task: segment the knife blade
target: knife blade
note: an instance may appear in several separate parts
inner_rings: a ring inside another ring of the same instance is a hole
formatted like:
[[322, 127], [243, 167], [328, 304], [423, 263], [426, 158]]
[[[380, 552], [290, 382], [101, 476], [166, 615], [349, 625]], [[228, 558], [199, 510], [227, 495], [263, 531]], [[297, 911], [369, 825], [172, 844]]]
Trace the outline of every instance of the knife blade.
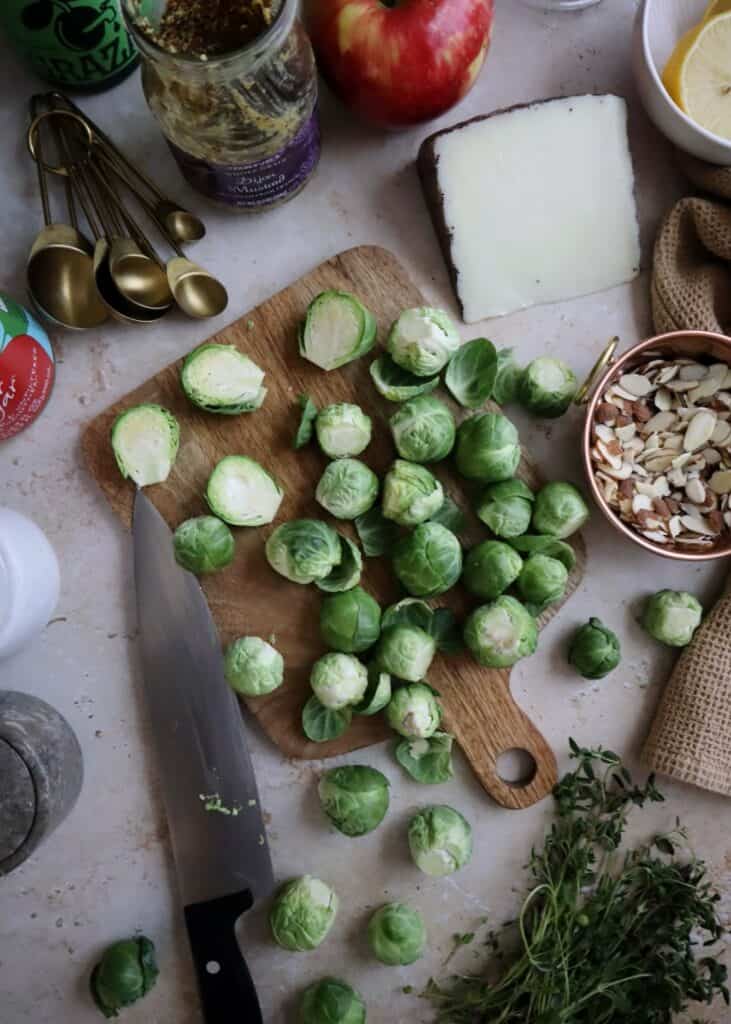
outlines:
[[138, 489], [133, 514], [134, 567], [140, 644], [146, 700], [157, 752], [162, 792], [184, 911], [207, 1024], [262, 1020], [256, 993], [235, 936], [234, 925], [240, 915], [273, 890], [274, 878], [260, 803], [239, 704], [224, 676], [220, 642], [207, 602], [196, 577], [178, 565], [173, 554], [172, 533], [153, 503]]

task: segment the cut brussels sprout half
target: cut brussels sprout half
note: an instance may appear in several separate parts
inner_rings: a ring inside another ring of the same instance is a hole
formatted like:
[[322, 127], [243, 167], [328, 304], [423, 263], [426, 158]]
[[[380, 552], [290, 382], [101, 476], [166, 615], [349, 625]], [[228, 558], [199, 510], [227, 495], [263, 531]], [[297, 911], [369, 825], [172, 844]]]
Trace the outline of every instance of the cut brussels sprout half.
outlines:
[[284, 495], [278, 483], [258, 462], [246, 456], [232, 455], [223, 458], [215, 467], [208, 481], [206, 492], [206, 500], [212, 511], [223, 520], [231, 525], [253, 527], [269, 524], [275, 518]]
[[477, 516], [497, 537], [512, 538], [524, 534], [530, 526], [533, 510], [534, 494], [522, 480], [515, 479], [490, 485], [484, 492], [476, 509]]
[[398, 366], [387, 354], [383, 354], [370, 364], [370, 373], [374, 384], [378, 392], [387, 400], [396, 403], [403, 402], [421, 395], [425, 395], [435, 390], [439, 383], [439, 376], [428, 379], [419, 377]]
[[386, 709], [386, 717], [389, 725], [400, 735], [410, 739], [428, 739], [438, 729], [441, 719], [441, 708], [433, 691], [428, 685], [418, 682], [403, 686], [395, 691]]
[[449, 530], [437, 523], [428, 522], [417, 526], [415, 530], [396, 545], [393, 556], [393, 568], [398, 579], [409, 594], [416, 597], [431, 597], [446, 592], [457, 582], [462, 570], [462, 550], [458, 540]]
[[495, 599], [517, 580], [523, 567], [523, 560], [515, 549], [502, 541], [488, 540], [477, 545], [469, 551], [465, 558], [462, 579], [465, 586], [470, 592], [478, 597], [489, 600]]
[[333, 370], [367, 353], [375, 343], [377, 325], [373, 315], [353, 294], [343, 291], [329, 290], [319, 294], [310, 304], [299, 332], [299, 352], [307, 359], [325, 371]]
[[246, 636], [234, 640], [227, 648], [224, 660], [224, 672], [227, 680], [234, 690], [243, 695], [252, 697], [265, 695], [274, 691], [282, 684], [284, 675], [284, 664], [282, 656], [270, 643], [258, 637]]
[[546, 554], [563, 562], [569, 572], [573, 569], [576, 563], [576, 554], [573, 548], [567, 543], [549, 535], [524, 535], [510, 539], [510, 545], [523, 554], [530, 555], [536, 553]]
[[438, 523], [457, 535], [465, 529], [466, 525], [466, 517], [460, 508], [450, 496], [445, 494], [442, 505], [435, 514], [431, 516], [429, 521]]
[[441, 877], [451, 874], [469, 862], [472, 854], [472, 829], [467, 820], [457, 811], [446, 805], [435, 805], [421, 810], [409, 821], [408, 838], [411, 855], [418, 868], [430, 876]]
[[430, 395], [419, 396], [404, 403], [390, 418], [389, 423], [395, 446], [401, 458], [417, 463], [430, 463], [446, 458], [454, 446], [456, 435], [456, 427], [453, 415], [447, 406], [440, 400]]
[[405, 310], [392, 325], [387, 340], [387, 350], [393, 361], [408, 372], [422, 378], [439, 374], [462, 344], [459, 334], [449, 315], [444, 311], [428, 307], [419, 307]]
[[436, 652], [436, 641], [431, 635], [421, 628], [411, 625], [396, 625], [382, 631], [376, 654], [376, 661], [380, 668], [399, 679], [416, 683], [425, 677]]
[[425, 739], [402, 739], [396, 744], [395, 755], [398, 761], [408, 774], [416, 781], [423, 784], [440, 784], [449, 780], [453, 775], [451, 751], [454, 739], [450, 734], [438, 731]]
[[498, 668], [510, 667], [536, 650], [538, 631], [536, 620], [520, 601], [508, 595], [501, 595], [493, 603], [476, 608], [465, 623], [464, 634], [465, 643], [477, 662], [485, 667]]
[[373, 662], [368, 668], [368, 684], [363, 699], [353, 709], [353, 713], [364, 716], [373, 716], [382, 710], [390, 701], [392, 694], [392, 684], [390, 675], [381, 669], [377, 663]]
[[353, 709], [349, 707], [336, 711], [326, 708], [313, 694], [305, 704], [302, 711], [302, 725], [305, 736], [313, 742], [327, 742], [338, 738], [346, 732], [352, 720]]
[[326, 977], [308, 986], [303, 993], [299, 1011], [299, 1024], [366, 1024], [366, 1007], [361, 995], [349, 985], [337, 978]]
[[325, 578], [314, 580], [315, 584], [320, 590], [330, 593], [338, 593], [347, 591], [357, 586], [360, 581], [362, 572], [362, 557], [360, 551], [355, 543], [345, 536], [338, 534], [340, 549], [340, 561]]
[[369, 557], [377, 557], [391, 554], [394, 547], [400, 536], [400, 530], [395, 522], [385, 519], [379, 507], [374, 507], [355, 520], [355, 527], [365, 555]]
[[265, 553], [270, 566], [281, 575], [295, 583], [306, 584], [326, 578], [342, 560], [341, 537], [329, 525], [319, 520], [301, 519], [285, 523], [276, 528], [266, 541]]
[[562, 598], [565, 592], [568, 576], [568, 572], [563, 562], [547, 555], [538, 553], [530, 556], [524, 563], [516, 583], [517, 592], [533, 615], [540, 614], [546, 607]]
[[368, 926], [368, 939], [375, 957], [382, 963], [389, 966], [405, 966], [413, 963], [423, 955], [426, 945], [426, 928], [420, 913], [404, 904], [393, 902], [380, 907], [371, 917]]
[[566, 539], [581, 528], [590, 517], [589, 509], [582, 495], [576, 487], [569, 483], [555, 481], [545, 485], [536, 496], [531, 527], [539, 534], [547, 534], [560, 539]]
[[544, 356], [534, 360], [526, 367], [521, 376], [518, 391], [518, 399], [523, 406], [535, 415], [550, 418], [562, 416], [572, 403], [577, 390], [577, 380], [572, 370], [560, 359]]
[[324, 453], [330, 458], [335, 459], [355, 456], [363, 452], [370, 442], [372, 434], [372, 421], [357, 405], [349, 403], [337, 403], [323, 408], [318, 414], [315, 421], [315, 429], [319, 445]]
[[484, 338], [476, 338], [462, 346], [455, 354], [448, 366], [445, 376], [445, 385], [457, 402], [465, 408], [476, 409], [483, 405], [492, 396], [497, 370], [497, 356], [493, 343]]
[[99, 963], [94, 967], [90, 979], [90, 992], [97, 1007], [106, 1018], [118, 1017], [120, 1011], [142, 999], [154, 986], [159, 974], [154, 943], [144, 935], [115, 942], [105, 950]]
[[372, 767], [361, 765], [346, 765], [329, 770], [322, 775], [318, 788], [318, 793], [323, 810], [334, 826], [343, 834], [353, 837], [364, 835], [372, 831], [383, 821], [389, 806], [389, 782], [385, 775]]
[[339, 902], [336, 894], [330, 886], [315, 877], [306, 875], [292, 880], [281, 887], [274, 899], [269, 918], [273, 937], [277, 944], [289, 951], [309, 951], [319, 946], [328, 934], [334, 922]]
[[306, 446], [313, 438], [315, 421], [318, 414], [318, 408], [309, 396], [305, 394], [301, 394], [298, 398], [299, 405], [301, 411], [299, 424], [293, 440], [293, 449], [298, 450]]
[[130, 478], [139, 488], [163, 482], [167, 479], [175, 461], [179, 445], [179, 426], [177, 420], [167, 409], [155, 404], [142, 404], [127, 410], [118, 415], [113, 424], [110, 437], [113, 451], [120, 472], [124, 478]]
[[686, 647], [690, 642], [702, 619], [703, 609], [699, 601], [690, 593], [665, 589], [651, 596], [646, 602], [641, 621], [644, 628], [653, 638], [664, 644], [674, 647]]
[[518, 431], [510, 420], [498, 413], [478, 413], [465, 420], [457, 430], [456, 459], [457, 470], [466, 478], [486, 483], [495, 483], [512, 478], [519, 464], [521, 454]]
[[176, 560], [182, 567], [196, 574], [212, 573], [223, 569], [233, 561], [235, 550], [235, 541], [230, 528], [220, 519], [214, 516], [199, 516], [187, 520], [179, 525], [173, 536], [173, 547]]
[[331, 595], [323, 600], [320, 613], [320, 629], [323, 640], [331, 649], [344, 653], [361, 653], [373, 645], [380, 636], [381, 612], [380, 607], [373, 597], [360, 587], [356, 586], [348, 591]]
[[371, 508], [376, 500], [379, 488], [379, 479], [366, 464], [355, 458], [342, 458], [330, 463], [323, 473], [316, 488], [315, 497], [318, 503], [335, 518], [346, 520], [352, 520], [363, 514]]
[[514, 361], [512, 348], [502, 348], [497, 353], [497, 361], [495, 381], [493, 385], [492, 398], [499, 405], [509, 404], [516, 401], [522, 371]]
[[381, 508], [384, 516], [402, 526], [414, 526], [429, 520], [442, 507], [444, 496], [442, 485], [426, 467], [399, 459], [395, 461], [384, 478]]
[[235, 346], [212, 343], [205, 343], [189, 354], [184, 361], [181, 373], [181, 386], [189, 401], [200, 408], [210, 412], [231, 415], [253, 411], [262, 405], [268, 390], [263, 387], [264, 373], [250, 358], [239, 351]]
[[568, 662], [585, 678], [594, 680], [604, 678], [619, 665], [621, 658], [621, 649], [620, 642], [616, 634], [602, 623], [598, 618], [593, 617], [573, 633], [568, 652]]
[[366, 667], [354, 656], [338, 652], [332, 652], [323, 656], [313, 665], [310, 676], [310, 684], [314, 694], [322, 706], [329, 710], [338, 711], [357, 705], [362, 699], [367, 688], [368, 676]]

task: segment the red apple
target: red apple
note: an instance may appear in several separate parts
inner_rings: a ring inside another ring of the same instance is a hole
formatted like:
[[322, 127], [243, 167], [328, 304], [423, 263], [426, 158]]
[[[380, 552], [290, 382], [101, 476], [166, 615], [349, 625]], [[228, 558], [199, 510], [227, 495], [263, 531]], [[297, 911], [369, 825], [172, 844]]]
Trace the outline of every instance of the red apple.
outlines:
[[472, 86], [482, 66], [490, 40], [495, 0], [353, 0], [304, 0], [304, 18], [322, 74], [332, 89], [345, 103], [371, 122], [388, 127], [404, 127], [437, 117], [457, 103]]

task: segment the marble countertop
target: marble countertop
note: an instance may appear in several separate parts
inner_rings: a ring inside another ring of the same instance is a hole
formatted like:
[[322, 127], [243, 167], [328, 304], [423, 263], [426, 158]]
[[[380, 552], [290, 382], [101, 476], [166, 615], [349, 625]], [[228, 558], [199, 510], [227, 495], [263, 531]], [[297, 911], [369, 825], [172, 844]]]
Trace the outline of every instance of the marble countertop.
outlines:
[[[148, 332], [111, 325], [83, 334], [51, 331], [59, 362], [56, 388], [48, 409], [32, 427], [0, 448], [0, 501], [33, 517], [47, 533], [61, 558], [62, 594], [56, 617], [35, 644], [0, 666], [0, 686], [39, 694], [67, 715], [83, 746], [87, 774], [82, 797], [70, 817], [22, 868], [0, 881], [0, 1017], [4, 1024], [93, 1024], [100, 1019], [85, 990], [90, 967], [104, 944], [140, 930], [155, 938], [162, 970], [154, 992], [124, 1017], [131, 1024], [197, 1024], [201, 1022], [142, 698], [133, 603], [130, 542], [81, 464], [79, 432], [90, 417], [216, 330], [330, 255], [358, 243], [377, 243], [394, 251], [432, 302], [457, 311], [422, 198], [413, 161], [420, 142], [434, 125], [386, 137], [354, 121], [328, 94], [323, 96], [324, 154], [317, 176], [291, 204], [252, 220], [207, 208], [182, 182], [146, 107], [137, 74], [115, 89], [83, 105], [177, 197], [205, 214], [209, 230], [195, 257], [225, 279], [232, 301], [223, 318], [204, 326], [175, 315]], [[287, 761], [249, 721], [250, 736], [277, 877], [310, 872], [328, 880], [341, 895], [341, 911], [328, 943], [309, 955], [289, 955], [268, 941], [264, 907], [241, 922], [241, 935], [269, 1024], [292, 1021], [295, 993], [334, 966], [360, 988], [367, 1000], [369, 1024], [424, 1021], [428, 1008], [400, 991], [441, 973], [455, 933], [469, 931], [485, 915], [496, 925], [516, 912], [529, 846], [539, 841], [551, 810], [549, 801], [524, 812], [503, 811], [486, 797], [457, 753], [455, 780], [439, 788], [438, 800], [458, 807], [475, 825], [475, 854], [469, 866], [442, 882], [420, 875], [408, 860], [402, 830], [411, 809], [435, 796], [402, 776], [385, 744], [358, 756], [392, 776], [392, 809], [383, 827], [357, 842], [325, 826], [314, 791], [320, 763]], [[636, 623], [638, 602], [650, 589], [686, 588], [711, 602], [721, 583], [723, 567], [676, 565], [627, 546], [596, 514], [586, 532], [590, 564], [580, 590], [543, 632], [538, 653], [513, 670], [513, 690], [567, 766], [567, 739], [606, 745], [635, 759], [674, 656], [648, 640]], [[527, 8], [516, 0], [497, 0], [495, 36], [487, 64], [472, 94], [435, 127], [518, 102], [563, 94], [612, 91], [628, 98], [646, 267], [658, 219], [682, 189], [668, 149], [639, 108], [630, 72], [630, 41], [636, 0], [609, 0], [580, 14], [549, 14]], [[627, 345], [650, 333], [647, 274], [633, 284], [606, 293], [516, 314], [473, 329], [517, 350], [523, 362], [543, 352], [561, 355], [583, 375], [609, 337], [618, 334]], [[39, 84], [0, 47], [0, 110], [3, 252], [0, 287], [22, 298], [25, 255], [41, 221], [34, 171], [24, 149], [25, 99]], [[724, 895], [722, 914], [731, 916], [731, 804], [725, 799], [664, 780], [667, 801], [635, 822], [637, 836], [668, 825], [680, 814]], [[363, 942], [368, 911], [388, 898], [413, 901], [425, 913], [430, 937], [428, 956], [409, 969], [384, 969], [369, 959]], [[565, 637], [588, 614], [597, 615], [620, 634], [625, 652], [621, 667], [601, 684], [579, 680], [564, 664]], [[581, 480], [577, 434], [582, 412], [575, 410], [549, 425], [516, 417], [524, 439], [553, 476]], [[477, 962], [466, 948], [449, 966], [470, 968]], [[697, 1016], [721, 1024], [729, 1012], [717, 1007]]]

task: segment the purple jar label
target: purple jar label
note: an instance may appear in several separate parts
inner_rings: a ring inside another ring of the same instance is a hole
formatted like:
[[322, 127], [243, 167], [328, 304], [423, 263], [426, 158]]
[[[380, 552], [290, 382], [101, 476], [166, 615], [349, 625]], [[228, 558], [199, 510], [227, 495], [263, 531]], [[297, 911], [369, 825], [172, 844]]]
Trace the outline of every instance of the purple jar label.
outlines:
[[216, 201], [243, 209], [255, 209], [270, 206], [291, 196], [303, 186], [313, 171], [319, 159], [321, 145], [318, 113], [316, 109], [290, 141], [281, 149], [271, 156], [252, 163], [235, 165], [212, 163], [190, 155], [167, 140], [186, 180], [198, 191]]

